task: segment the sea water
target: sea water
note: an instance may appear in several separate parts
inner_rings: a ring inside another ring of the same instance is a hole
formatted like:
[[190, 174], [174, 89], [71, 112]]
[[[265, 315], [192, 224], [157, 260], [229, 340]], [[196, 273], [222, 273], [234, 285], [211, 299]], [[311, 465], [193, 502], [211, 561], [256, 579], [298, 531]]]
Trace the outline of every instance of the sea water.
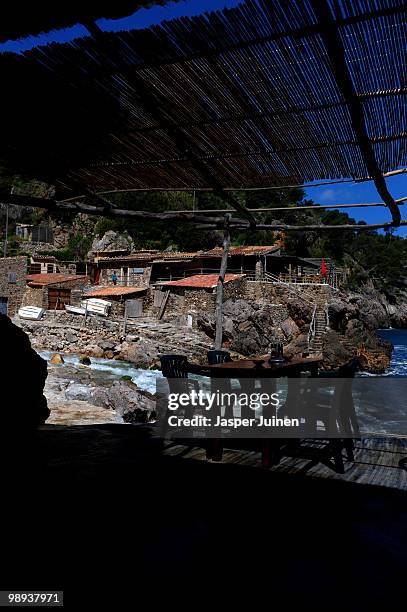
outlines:
[[384, 375], [391, 376], [407, 376], [407, 330], [389, 329], [378, 330], [378, 333], [383, 339], [389, 341], [395, 346], [392, 354], [390, 366]]
[[[136, 367], [132, 364], [128, 362], [101, 358], [91, 357], [91, 365], [87, 367], [102, 374], [105, 381], [111, 380], [113, 382], [127, 375], [141, 389], [154, 394], [156, 391], [156, 382], [157, 378], [162, 378], [161, 372], [157, 370], [148, 370]], [[79, 369], [85, 367], [80, 364], [78, 355], [63, 353], [63, 358], [66, 365], [70, 365]], [[55, 352], [47, 351], [38, 351], [41, 357], [48, 361]]]

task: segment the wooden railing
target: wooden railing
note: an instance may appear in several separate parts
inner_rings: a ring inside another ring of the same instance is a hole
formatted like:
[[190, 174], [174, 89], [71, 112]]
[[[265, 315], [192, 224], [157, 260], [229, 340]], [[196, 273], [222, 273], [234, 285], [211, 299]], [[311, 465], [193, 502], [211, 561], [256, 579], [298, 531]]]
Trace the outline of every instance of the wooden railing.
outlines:
[[300, 284], [308, 284], [329, 285], [334, 288], [338, 288], [340, 284], [341, 275], [337, 273], [333, 273], [335, 274], [324, 276], [321, 274], [306, 274], [302, 275], [288, 274], [279, 274], [279, 279], [283, 282], [287, 283]]

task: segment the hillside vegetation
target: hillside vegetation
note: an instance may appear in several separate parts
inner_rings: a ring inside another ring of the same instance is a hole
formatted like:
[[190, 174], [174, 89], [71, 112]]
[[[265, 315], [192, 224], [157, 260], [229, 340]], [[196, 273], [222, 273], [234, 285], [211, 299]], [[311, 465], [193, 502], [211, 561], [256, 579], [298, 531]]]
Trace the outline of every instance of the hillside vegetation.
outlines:
[[[382, 291], [391, 292], [407, 287], [406, 263], [407, 259], [407, 241], [390, 232], [364, 231], [308, 231], [286, 234], [284, 253], [305, 257], [323, 257], [332, 259], [336, 265], [346, 267], [349, 272], [348, 281], [350, 288], [355, 289], [369, 284]], [[221, 243], [221, 232], [199, 230], [190, 222], [147, 221], [107, 218], [93, 218], [82, 224], [76, 222], [78, 215], [72, 214], [51, 216], [52, 224], [65, 228], [67, 238], [64, 247], [55, 253], [59, 259], [75, 260], [85, 257], [93, 238], [110, 230], [121, 232], [127, 231], [132, 239], [136, 248], [147, 248], [185, 250], [209, 249]], [[250, 208], [270, 208], [270, 213], [257, 213], [258, 218], [267, 223], [280, 222], [298, 225], [326, 223], [330, 225], [356, 223], [346, 212], [320, 210], [316, 204], [314, 210], [290, 211], [293, 206], [313, 205], [312, 200], [305, 200], [303, 189], [291, 189], [241, 193], [235, 193], [236, 197]], [[139, 192], [108, 196], [118, 207], [139, 210], [161, 211], [168, 210], [217, 209], [226, 208], [222, 199], [210, 193], [152, 193], [148, 194]], [[45, 210], [9, 206], [9, 231], [10, 247], [14, 253], [24, 252], [24, 244], [15, 240], [15, 222], [48, 223], [51, 219]], [[236, 232], [232, 237], [232, 245], [253, 244], [273, 244], [274, 238], [270, 231], [250, 232]], [[27, 185], [17, 180], [17, 192], [46, 197], [53, 194], [51, 189], [41, 182], [33, 181]], [[1, 228], [4, 228], [5, 206], [1, 204], [0, 213]], [[275, 207], [287, 207], [287, 212], [272, 212]], [[3, 177], [2, 183], [8, 183], [7, 177]]]

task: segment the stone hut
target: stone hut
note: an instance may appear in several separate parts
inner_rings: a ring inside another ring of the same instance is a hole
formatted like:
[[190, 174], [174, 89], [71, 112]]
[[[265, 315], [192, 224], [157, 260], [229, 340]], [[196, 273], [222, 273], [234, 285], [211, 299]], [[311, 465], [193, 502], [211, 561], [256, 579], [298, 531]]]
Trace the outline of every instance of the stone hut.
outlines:
[[22, 304], [26, 288], [27, 262], [27, 257], [22, 256], [16, 257], [8, 257], [0, 259], [0, 313], [11, 317], [15, 315]]
[[[201, 313], [214, 313], [216, 302], [216, 290], [219, 274], [198, 274], [173, 281], [164, 282], [156, 285], [153, 297], [155, 307], [161, 307], [161, 303], [166, 299], [167, 303], [165, 309], [166, 317], [181, 316], [186, 319], [185, 323], [190, 326], [194, 326], [196, 322], [197, 316]], [[224, 300], [241, 297], [244, 293], [245, 289], [245, 274], [226, 274], [224, 285]], [[168, 291], [171, 293], [166, 297]]]
[[71, 304], [72, 294], [76, 289], [82, 289], [89, 284], [89, 277], [85, 275], [53, 274], [48, 273], [46, 274], [31, 274], [26, 277], [27, 285], [23, 301], [23, 306], [35, 306], [49, 310], [63, 310], [66, 304]]
[[110, 286], [93, 289], [83, 294], [82, 298], [96, 298], [105, 300], [111, 302], [112, 306], [111, 310], [111, 314], [115, 316], [123, 316], [127, 307], [128, 317], [141, 317], [146, 306], [148, 287], [130, 287]]
[[30, 255], [30, 261], [28, 265], [28, 274], [54, 274], [59, 272], [56, 258], [53, 256], [43, 256], [35, 254]]

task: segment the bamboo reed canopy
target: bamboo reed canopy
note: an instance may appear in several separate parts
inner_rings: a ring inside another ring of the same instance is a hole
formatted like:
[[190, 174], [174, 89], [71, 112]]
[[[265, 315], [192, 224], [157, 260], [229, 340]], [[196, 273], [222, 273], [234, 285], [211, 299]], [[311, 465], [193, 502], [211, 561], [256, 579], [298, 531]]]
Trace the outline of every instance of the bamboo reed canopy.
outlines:
[[[68, 43], [36, 48], [22, 56], [6, 54], [0, 57], [0, 70], [8, 72], [9, 85], [3, 94], [8, 113], [3, 113], [0, 155], [19, 170], [52, 181], [57, 187], [56, 200], [94, 194], [108, 191], [210, 189], [216, 191], [279, 187], [321, 180], [373, 179], [384, 204], [390, 209], [394, 225], [400, 224], [400, 210], [388, 190], [383, 175], [406, 165], [406, 38], [404, 0], [244, 0], [236, 8], [168, 21], [145, 30], [113, 33], [101, 32], [93, 22], [85, 22], [91, 36]], [[256, 223], [253, 214], [233, 200], [232, 204], [252, 228]], [[99, 195], [99, 211], [110, 209], [107, 200]]]
[[35, 35], [55, 29], [72, 27], [79, 22], [84, 22], [101, 18], [115, 19], [130, 15], [139, 8], [148, 7], [155, 4], [164, 4], [171, 0], [116, 0], [112, 2], [108, 0], [58, 0], [57, 7], [52, 7], [48, 2], [27, 2], [22, 6], [20, 2], [7, 2], [7, 10], [3, 11], [0, 23], [0, 41], [14, 40], [31, 35]]

